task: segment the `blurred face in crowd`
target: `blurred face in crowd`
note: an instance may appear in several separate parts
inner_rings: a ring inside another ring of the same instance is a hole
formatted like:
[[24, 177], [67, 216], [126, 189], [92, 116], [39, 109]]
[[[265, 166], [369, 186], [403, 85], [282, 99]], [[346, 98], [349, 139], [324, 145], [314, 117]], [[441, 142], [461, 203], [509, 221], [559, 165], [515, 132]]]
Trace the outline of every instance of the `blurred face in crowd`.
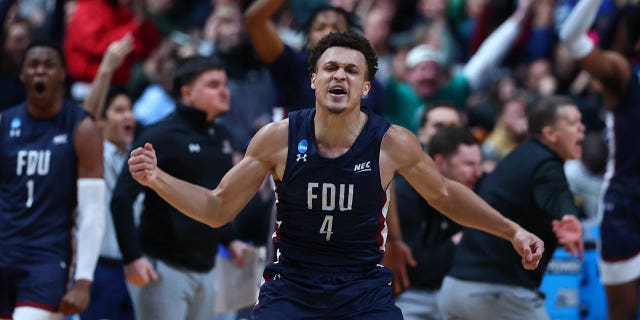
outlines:
[[216, 10], [218, 11], [216, 16], [217, 22], [217, 26], [215, 29], [215, 41], [217, 50], [224, 52], [228, 52], [233, 49], [239, 47], [243, 41], [244, 31], [242, 17], [239, 10], [232, 6], [223, 6]]
[[406, 75], [407, 81], [412, 87], [417, 95], [422, 98], [429, 98], [435, 96], [440, 88], [441, 74], [439, 64], [435, 61], [423, 61], [409, 69]]
[[176, 59], [170, 54], [168, 54], [158, 59], [158, 63], [156, 67], [159, 81], [163, 88], [167, 92], [171, 92], [173, 89], [173, 83], [172, 81], [175, 70], [177, 63]]
[[584, 134], [585, 128], [581, 120], [581, 113], [575, 105], [565, 105], [558, 108], [557, 113], [557, 118], [554, 124], [543, 128], [543, 141], [564, 160], [576, 159], [580, 159], [582, 155], [582, 145], [584, 138]]
[[444, 18], [447, 6], [447, 0], [419, 0], [417, 6], [417, 10], [422, 16], [430, 18]]
[[384, 46], [388, 39], [390, 32], [391, 13], [387, 12], [384, 7], [380, 7], [382, 8], [377, 8], [370, 11], [366, 18], [366, 20], [363, 28], [364, 30], [365, 36], [370, 42], [374, 48], [374, 49], [378, 49]]
[[392, 56], [392, 68], [393, 76], [399, 80], [397, 81], [406, 81], [409, 69], [406, 66], [406, 59], [409, 51], [409, 47], [403, 47], [396, 49], [396, 53]]
[[131, 144], [133, 140], [135, 127], [135, 121], [132, 109], [132, 103], [130, 98], [124, 94], [119, 94], [112, 99], [107, 107], [104, 122], [104, 137], [119, 148], [121, 150], [126, 150], [127, 146]]
[[17, 67], [21, 64], [24, 51], [31, 41], [30, 31], [27, 22], [20, 23], [13, 23], [8, 26], [6, 32], [6, 38], [3, 47], [5, 58], [9, 60], [2, 63], [8, 62]]
[[55, 101], [62, 98], [63, 91], [66, 74], [60, 57], [58, 53], [55, 49], [44, 46], [31, 47], [26, 53], [20, 76], [20, 78], [25, 87], [29, 105], [42, 110], [50, 108]]
[[515, 96], [518, 90], [516, 82], [514, 78], [510, 76], [506, 76], [501, 78], [496, 85], [496, 98], [500, 101], [504, 101], [509, 99]]
[[349, 30], [349, 27], [347, 21], [344, 16], [332, 10], [327, 10], [321, 12], [316, 15], [311, 23], [308, 36], [308, 47], [310, 48], [314, 47], [321, 38], [332, 32], [345, 32]]
[[557, 85], [556, 80], [552, 73], [551, 64], [548, 60], [544, 59], [540, 59], [532, 62], [529, 66], [527, 74], [526, 84], [529, 89], [542, 95], [549, 95], [553, 94], [556, 90]]
[[469, 188], [473, 189], [477, 181], [482, 174], [481, 161], [482, 160], [480, 146], [477, 144], [470, 145], [462, 144], [458, 146], [455, 152], [447, 157], [443, 157], [442, 155], [434, 155], [434, 162], [438, 168], [439, 171], [446, 177], [463, 184]]
[[181, 90], [182, 102], [195, 108], [205, 112], [208, 120], [212, 120], [216, 116], [228, 111], [230, 107], [230, 91], [227, 85], [227, 77], [225, 71], [212, 69], [204, 72], [197, 77], [191, 84], [182, 86]]
[[511, 99], [505, 103], [504, 108], [500, 116], [499, 122], [504, 125], [507, 130], [517, 138], [524, 139], [528, 134], [528, 121], [526, 111], [526, 102], [520, 99]]
[[432, 136], [441, 128], [452, 126], [461, 126], [461, 119], [459, 113], [454, 109], [447, 107], [436, 107], [430, 109], [426, 114], [427, 119], [423, 126], [418, 129], [418, 139], [423, 145], [427, 146]]
[[315, 90], [316, 104], [322, 107], [327, 108], [330, 113], [339, 114], [346, 110], [360, 105], [361, 97], [367, 94], [370, 88], [370, 82], [366, 80], [368, 70], [364, 55], [359, 51], [353, 49], [341, 47], [329, 47], [320, 57], [316, 65], [316, 72], [312, 73], [311, 78], [311, 87]]

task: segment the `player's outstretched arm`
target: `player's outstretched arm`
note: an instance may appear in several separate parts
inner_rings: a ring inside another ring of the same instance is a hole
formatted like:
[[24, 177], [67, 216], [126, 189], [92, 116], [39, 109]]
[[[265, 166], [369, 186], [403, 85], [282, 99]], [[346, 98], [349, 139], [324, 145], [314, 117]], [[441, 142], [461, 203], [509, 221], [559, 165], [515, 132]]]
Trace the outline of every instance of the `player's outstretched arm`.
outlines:
[[243, 159], [228, 172], [214, 190], [210, 190], [173, 177], [160, 169], [157, 165], [157, 158], [152, 145], [148, 143], [132, 151], [128, 161], [129, 169], [134, 179], [140, 183], [152, 189], [167, 202], [180, 211], [194, 219], [214, 227], [220, 227], [233, 219], [255, 194], [258, 190], [267, 174], [275, 170], [279, 157], [284, 153], [285, 158], [288, 138], [288, 120], [267, 125], [258, 132], [252, 140]]
[[532, 269], [536, 268], [544, 250], [544, 244], [537, 236], [525, 230], [517, 224], [499, 213], [467, 187], [441, 175], [428, 155], [423, 152], [417, 139], [410, 131], [398, 126], [392, 126], [383, 140], [381, 155], [381, 162], [383, 167], [383, 179], [391, 179], [394, 170], [402, 174], [418, 193], [436, 209], [462, 225], [481, 230], [510, 241], [516, 250], [522, 257], [523, 266], [527, 269]]

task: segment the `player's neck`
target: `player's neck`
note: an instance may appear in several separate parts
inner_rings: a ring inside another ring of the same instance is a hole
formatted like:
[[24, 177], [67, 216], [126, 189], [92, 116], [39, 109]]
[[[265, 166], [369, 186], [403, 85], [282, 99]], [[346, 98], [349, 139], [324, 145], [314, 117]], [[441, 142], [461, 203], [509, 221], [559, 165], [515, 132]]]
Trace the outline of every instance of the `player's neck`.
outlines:
[[325, 116], [316, 114], [314, 121], [314, 130], [316, 143], [321, 155], [328, 157], [337, 157], [349, 150], [361, 132], [367, 120], [367, 115], [358, 109], [348, 113], [325, 115]]
[[60, 98], [48, 99], [31, 99], [27, 98], [27, 109], [30, 115], [35, 118], [40, 118], [44, 119], [53, 117], [62, 109], [63, 100], [60, 96]]

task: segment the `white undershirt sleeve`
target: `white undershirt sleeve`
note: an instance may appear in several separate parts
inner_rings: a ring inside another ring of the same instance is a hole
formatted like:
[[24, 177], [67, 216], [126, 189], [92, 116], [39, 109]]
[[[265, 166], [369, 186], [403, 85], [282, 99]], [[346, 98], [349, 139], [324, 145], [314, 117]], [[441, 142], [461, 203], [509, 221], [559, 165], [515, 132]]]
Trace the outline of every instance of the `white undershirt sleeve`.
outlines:
[[106, 189], [104, 179], [100, 178], [80, 178], [77, 182], [77, 198], [78, 204], [77, 208], [76, 231], [76, 267], [74, 279], [76, 280], [83, 279], [92, 281], [100, 250], [101, 242], [103, 238], [105, 225], [105, 191]]
[[572, 58], [579, 59], [587, 55], [593, 49], [594, 45], [589, 39], [586, 34], [594, 21], [600, 6], [602, 0], [580, 0], [561, 26], [559, 32], [559, 36]]
[[486, 71], [496, 67], [508, 52], [516, 38], [519, 31], [519, 23], [514, 18], [510, 18], [505, 21], [485, 40], [477, 51], [465, 65], [462, 72], [467, 79], [472, 90], [477, 90], [480, 86]]

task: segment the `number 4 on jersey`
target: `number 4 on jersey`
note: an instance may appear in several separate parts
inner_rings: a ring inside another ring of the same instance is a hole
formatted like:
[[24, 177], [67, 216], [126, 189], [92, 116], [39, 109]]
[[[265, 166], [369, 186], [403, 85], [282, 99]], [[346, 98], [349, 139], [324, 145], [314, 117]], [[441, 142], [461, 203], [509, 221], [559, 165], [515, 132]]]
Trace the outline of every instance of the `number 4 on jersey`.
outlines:
[[320, 229], [320, 234], [326, 234], [326, 241], [330, 241], [331, 236], [333, 232], [332, 231], [333, 219], [333, 215], [325, 215], [325, 217]]

